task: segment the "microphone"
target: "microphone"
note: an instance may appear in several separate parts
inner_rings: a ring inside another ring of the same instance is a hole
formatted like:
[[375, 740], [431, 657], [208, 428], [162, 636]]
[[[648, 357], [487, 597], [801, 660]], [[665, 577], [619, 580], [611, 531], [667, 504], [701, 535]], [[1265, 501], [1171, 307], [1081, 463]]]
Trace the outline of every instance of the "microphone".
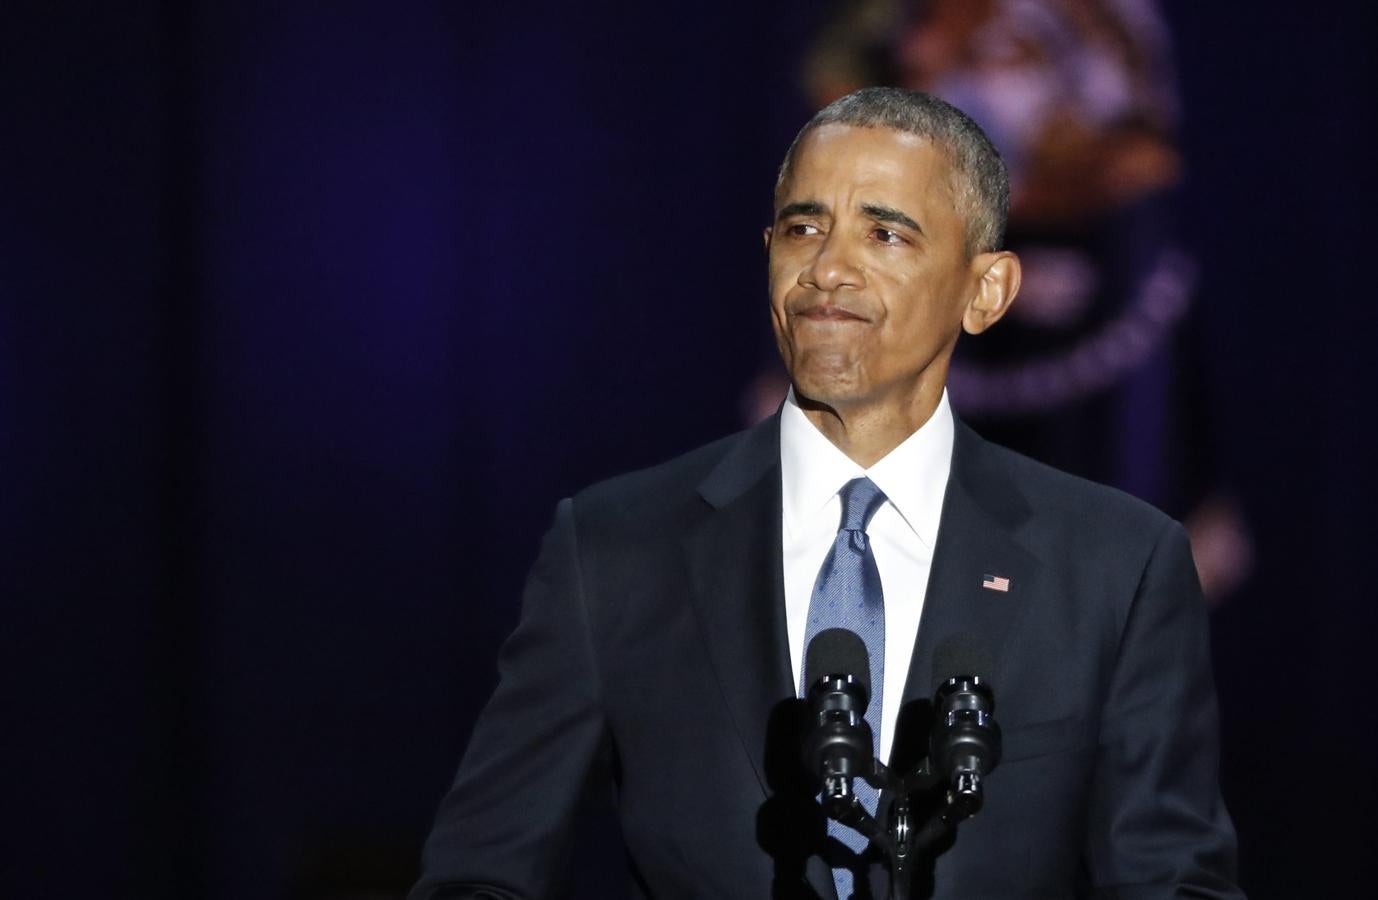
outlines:
[[833, 628], [818, 632], [806, 650], [805, 681], [810, 685], [807, 697], [813, 728], [804, 743], [805, 768], [821, 781], [824, 807], [834, 809], [851, 804], [853, 796], [852, 779], [870, 773], [874, 767], [872, 733], [864, 717], [870, 697], [869, 655], [861, 637], [848, 629]]
[[993, 661], [982, 643], [974, 635], [959, 633], [943, 640], [934, 652], [934, 683], [939, 684], [934, 701], [935, 718], [930, 740], [930, 764], [948, 781], [950, 802], [957, 817], [963, 818], [976, 814], [983, 806], [983, 778], [995, 769], [1001, 754], [1001, 731], [994, 719], [995, 701], [993, 690], [983, 674], [993, 670]]

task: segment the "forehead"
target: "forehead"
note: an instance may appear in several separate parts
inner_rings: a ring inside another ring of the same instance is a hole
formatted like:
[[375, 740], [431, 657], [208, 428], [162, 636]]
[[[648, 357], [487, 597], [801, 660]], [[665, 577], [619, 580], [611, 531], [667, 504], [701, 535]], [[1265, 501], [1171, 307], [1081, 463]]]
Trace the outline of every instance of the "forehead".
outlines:
[[881, 200], [896, 205], [906, 199], [911, 206], [952, 208], [952, 170], [946, 155], [929, 139], [912, 133], [881, 127], [861, 127], [834, 123], [821, 126], [807, 135], [797, 148], [786, 180], [780, 187], [778, 199], [782, 202], [804, 199], [830, 200], [824, 195], [855, 194], [857, 200]]

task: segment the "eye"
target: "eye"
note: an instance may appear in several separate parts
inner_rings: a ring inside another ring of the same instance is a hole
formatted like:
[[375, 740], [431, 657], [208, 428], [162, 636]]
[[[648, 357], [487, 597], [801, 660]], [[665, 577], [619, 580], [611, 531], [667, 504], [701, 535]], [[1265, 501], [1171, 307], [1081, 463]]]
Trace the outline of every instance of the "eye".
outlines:
[[788, 226], [787, 231], [792, 236], [812, 236], [820, 233], [819, 229], [814, 225], [807, 223], [795, 223]]
[[904, 238], [896, 231], [881, 227], [877, 227], [871, 231], [871, 236], [884, 244], [899, 244], [904, 242]]

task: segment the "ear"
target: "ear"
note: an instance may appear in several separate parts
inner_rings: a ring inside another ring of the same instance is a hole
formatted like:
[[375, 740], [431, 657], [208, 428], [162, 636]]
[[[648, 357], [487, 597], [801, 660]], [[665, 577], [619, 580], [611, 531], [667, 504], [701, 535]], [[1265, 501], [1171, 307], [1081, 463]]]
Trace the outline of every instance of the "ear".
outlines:
[[971, 334], [980, 334], [992, 326], [1004, 315], [1017, 294], [1021, 281], [1021, 266], [1018, 257], [1013, 253], [1006, 251], [977, 254], [972, 261], [972, 268], [978, 275], [977, 290], [968, 302], [962, 318], [964, 330]]
[[773, 231], [773, 227], [767, 227], [763, 229], [763, 245], [766, 252], [769, 253]]

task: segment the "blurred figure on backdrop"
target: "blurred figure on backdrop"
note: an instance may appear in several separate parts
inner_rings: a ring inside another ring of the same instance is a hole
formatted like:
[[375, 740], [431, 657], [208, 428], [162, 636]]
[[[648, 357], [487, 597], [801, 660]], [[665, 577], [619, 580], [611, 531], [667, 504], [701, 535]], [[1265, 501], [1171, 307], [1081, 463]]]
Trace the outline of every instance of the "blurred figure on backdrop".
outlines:
[[[1219, 797], [1217, 725], [1203, 602], [1182, 526], [1139, 500], [1056, 471], [985, 441], [953, 415], [945, 386], [959, 333], [982, 334], [1004, 317], [1021, 286], [1021, 260], [1002, 246], [1010, 187], [1004, 164], [985, 134], [957, 109], [924, 93], [874, 87], [838, 99], [808, 122], [787, 151], [776, 189], [774, 223], [765, 231], [773, 331], [792, 386], [778, 412], [758, 425], [665, 464], [598, 484], [561, 503], [528, 583], [520, 625], [502, 651], [500, 684], [481, 718], [425, 848], [423, 877], [412, 897], [546, 897], [559, 889], [583, 802], [612, 792], [623, 829], [634, 894], [645, 897], [879, 897], [889, 894], [888, 871], [875, 844], [824, 816], [801, 760], [806, 652], [822, 630], [847, 628], [866, 646], [871, 702], [866, 711], [875, 756], [903, 773], [928, 753], [924, 715], [951, 642], [975, 646], [998, 695], [1005, 750], [982, 811], [920, 868], [916, 896], [1235, 896], [1233, 827]], [[859, 800], [876, 816], [891, 798], [858, 789]]]
[[[820, 35], [805, 66], [805, 91], [818, 107], [865, 85], [893, 84], [936, 94], [968, 112], [991, 137], [1005, 159], [1011, 175], [1010, 248], [1019, 253], [1025, 271], [1021, 299], [998, 334], [960, 349], [949, 381], [957, 410], [986, 436], [1059, 468], [1126, 490], [1186, 520], [1207, 599], [1219, 603], [1243, 581], [1252, 566], [1248, 530], [1216, 462], [1199, 316], [1194, 312], [1195, 263], [1179, 244], [1172, 206], [1183, 166], [1176, 136], [1179, 114], [1170, 35], [1153, 0], [857, 0], [843, 5]], [[752, 413], [766, 415], [785, 393], [785, 379], [772, 360], [752, 390]]]

